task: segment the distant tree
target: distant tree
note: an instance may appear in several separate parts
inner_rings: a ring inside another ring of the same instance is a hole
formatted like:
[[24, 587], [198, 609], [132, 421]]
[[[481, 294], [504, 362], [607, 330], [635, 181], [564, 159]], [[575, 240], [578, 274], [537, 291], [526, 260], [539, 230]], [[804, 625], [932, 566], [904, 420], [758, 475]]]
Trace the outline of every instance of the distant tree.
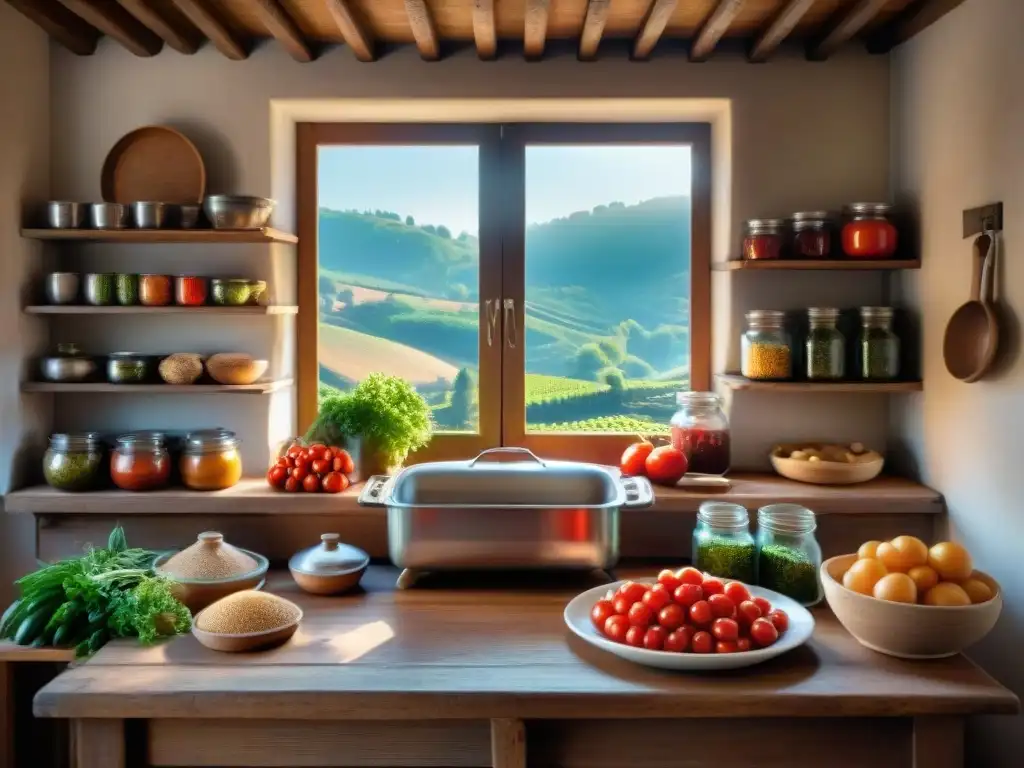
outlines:
[[634, 355], [627, 355], [621, 362], [619, 366], [624, 373], [631, 379], [643, 379], [652, 378], [656, 373], [655, 369], [647, 362], [641, 358]]
[[595, 343], [591, 342], [583, 345], [578, 349], [573, 366], [576, 378], [587, 380], [597, 380], [597, 373], [611, 364], [605, 352]]
[[454, 378], [452, 396], [450, 406], [451, 421], [457, 426], [465, 428], [470, 426], [476, 421], [478, 410], [477, 388], [475, 377], [469, 369], [461, 368]]
[[607, 384], [613, 392], [621, 393], [626, 389], [626, 377], [621, 369], [613, 367], [606, 367], [598, 372], [597, 377], [598, 381]]
[[464, 230], [459, 234], [457, 241], [463, 242], [467, 241], [470, 237], [469, 233]]
[[321, 275], [318, 282], [319, 290], [320, 294], [334, 295], [336, 289], [334, 281], [326, 275]]
[[413, 216], [411, 215], [407, 215], [405, 219], [405, 224], [408, 226], [415, 226], [415, 220]]
[[624, 345], [621, 341], [610, 339], [603, 339], [598, 342], [598, 345], [609, 361], [613, 365], [617, 365], [624, 359], [625, 355]]
[[422, 230], [430, 234], [437, 234], [437, 230], [432, 224], [426, 224], [421, 226]]
[[619, 201], [615, 201], [608, 204], [609, 209], [622, 209], [626, 207], [624, 203]]
[[437, 235], [443, 238], [447, 239], [451, 239], [451, 233], [449, 229], [444, 225], [438, 225], [436, 228]]

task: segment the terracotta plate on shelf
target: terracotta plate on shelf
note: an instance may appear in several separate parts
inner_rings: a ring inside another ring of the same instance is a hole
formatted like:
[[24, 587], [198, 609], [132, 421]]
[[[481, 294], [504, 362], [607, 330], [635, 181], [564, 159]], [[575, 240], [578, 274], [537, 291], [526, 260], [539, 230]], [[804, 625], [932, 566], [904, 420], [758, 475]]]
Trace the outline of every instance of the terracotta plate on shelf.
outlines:
[[205, 195], [206, 173], [202, 157], [193, 143], [180, 132], [165, 126], [146, 126], [130, 132], [121, 138], [108, 153], [103, 165], [101, 177], [101, 193], [104, 201], [125, 204], [138, 201], [152, 201], [182, 204], [201, 204]]

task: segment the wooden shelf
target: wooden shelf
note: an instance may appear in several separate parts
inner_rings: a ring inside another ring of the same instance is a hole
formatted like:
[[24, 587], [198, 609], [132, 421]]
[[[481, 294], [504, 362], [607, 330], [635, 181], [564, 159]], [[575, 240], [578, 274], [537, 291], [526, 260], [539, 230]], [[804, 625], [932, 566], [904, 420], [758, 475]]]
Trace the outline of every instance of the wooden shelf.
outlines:
[[721, 384], [733, 390], [742, 390], [784, 392], [796, 394], [809, 393], [844, 393], [877, 394], [917, 392], [923, 389], [922, 381], [869, 382], [851, 381], [847, 382], [773, 381], [757, 381], [735, 374], [716, 374], [715, 378]]
[[0, 662], [44, 662], [69, 663], [75, 661], [75, 648], [59, 648], [49, 647], [35, 648], [18, 645], [14, 642], [3, 640], [0, 644]]
[[26, 238], [42, 240], [145, 244], [154, 243], [234, 244], [255, 243], [284, 243], [293, 244], [298, 242], [298, 236], [271, 228], [240, 230], [187, 229], [173, 230], [147, 230], [131, 229], [115, 230], [30, 228], [21, 230], [21, 235]]
[[921, 260], [866, 260], [844, 259], [812, 260], [783, 260], [735, 260], [713, 263], [712, 268], [716, 271], [782, 270], [787, 271], [826, 270], [849, 271], [882, 271], [920, 269]]
[[24, 382], [21, 388], [23, 392], [56, 393], [70, 394], [93, 393], [124, 394], [164, 394], [187, 395], [216, 394], [268, 394], [288, 388], [294, 383], [291, 378], [245, 385], [199, 384], [190, 385], [140, 384], [81, 383]]
[[132, 314], [219, 315], [259, 316], [274, 315], [296, 315], [299, 307], [290, 305], [246, 306], [144, 306], [140, 305], [130, 306], [55, 305], [34, 305], [25, 307], [24, 312], [28, 314], [47, 315], [119, 315]]

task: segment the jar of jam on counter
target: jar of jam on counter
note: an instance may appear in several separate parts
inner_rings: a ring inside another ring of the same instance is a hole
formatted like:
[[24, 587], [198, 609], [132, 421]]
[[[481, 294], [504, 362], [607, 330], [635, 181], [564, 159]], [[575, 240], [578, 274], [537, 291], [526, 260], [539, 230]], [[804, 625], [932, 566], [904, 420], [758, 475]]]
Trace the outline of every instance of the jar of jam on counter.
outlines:
[[745, 222], [745, 234], [743, 242], [743, 258], [749, 260], [768, 260], [781, 258], [783, 250], [785, 223], [782, 219], [752, 219]]
[[793, 232], [791, 254], [793, 258], [802, 259], [822, 259], [829, 258], [832, 254], [832, 242], [831, 234], [832, 226], [828, 212], [824, 211], [796, 212], [792, 217], [792, 224]]
[[897, 229], [888, 217], [892, 206], [884, 203], [854, 203], [844, 208], [845, 223], [842, 230], [842, 244], [845, 255], [852, 258], [877, 259], [889, 259], [895, 254], [897, 245]]
[[709, 392], [680, 392], [677, 396], [678, 410], [672, 418], [670, 424], [672, 445], [683, 452], [688, 458], [688, 472], [723, 476], [730, 468], [730, 427], [719, 396]]
[[238, 449], [239, 441], [234, 433], [223, 429], [212, 429], [192, 432], [186, 436], [184, 451], [180, 461], [180, 467], [183, 484], [189, 489], [201, 491], [224, 490], [237, 484], [242, 476], [242, 463]]
[[170, 457], [162, 437], [157, 433], [125, 434], [117, 438], [116, 446], [111, 457], [111, 478], [118, 488], [131, 491], [148, 491], [160, 489], [167, 485], [170, 477], [171, 464]]

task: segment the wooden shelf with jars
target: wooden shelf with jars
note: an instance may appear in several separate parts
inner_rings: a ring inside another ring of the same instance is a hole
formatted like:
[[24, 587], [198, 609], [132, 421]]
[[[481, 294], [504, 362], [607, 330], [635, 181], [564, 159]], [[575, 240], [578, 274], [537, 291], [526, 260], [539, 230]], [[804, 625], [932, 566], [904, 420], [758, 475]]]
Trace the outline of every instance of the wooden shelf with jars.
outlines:
[[750, 391], [773, 392], [797, 394], [818, 393], [898, 394], [923, 391], [923, 384], [920, 380], [879, 382], [871, 381], [839, 381], [835, 382], [758, 380], [748, 378], [738, 374], [717, 374], [716, 381], [721, 385], [735, 391]]
[[713, 271], [868, 271], [887, 271], [921, 269], [920, 259], [888, 259], [884, 260], [866, 259], [859, 260], [851, 259], [824, 259], [818, 260], [772, 259], [759, 260], [745, 259], [739, 259], [722, 262], [712, 263]]

